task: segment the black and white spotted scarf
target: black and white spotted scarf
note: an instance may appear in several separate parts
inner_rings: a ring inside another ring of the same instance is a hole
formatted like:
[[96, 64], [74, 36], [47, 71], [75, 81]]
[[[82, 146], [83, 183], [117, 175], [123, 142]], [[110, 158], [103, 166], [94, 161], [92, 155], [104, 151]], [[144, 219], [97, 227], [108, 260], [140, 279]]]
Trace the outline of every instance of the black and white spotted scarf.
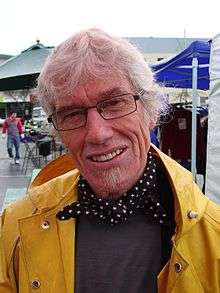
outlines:
[[59, 211], [56, 216], [61, 221], [79, 217], [80, 216], [92, 216], [103, 222], [107, 223], [113, 226], [122, 223], [141, 209], [147, 214], [152, 216], [155, 221], [160, 224], [167, 224], [167, 215], [160, 203], [158, 199], [159, 198], [156, 171], [157, 170], [156, 161], [149, 151], [146, 168], [142, 176], [134, 186], [127, 192], [117, 199], [104, 199], [97, 197], [85, 179], [81, 175], [78, 182], [79, 200], [63, 208], [63, 210]]

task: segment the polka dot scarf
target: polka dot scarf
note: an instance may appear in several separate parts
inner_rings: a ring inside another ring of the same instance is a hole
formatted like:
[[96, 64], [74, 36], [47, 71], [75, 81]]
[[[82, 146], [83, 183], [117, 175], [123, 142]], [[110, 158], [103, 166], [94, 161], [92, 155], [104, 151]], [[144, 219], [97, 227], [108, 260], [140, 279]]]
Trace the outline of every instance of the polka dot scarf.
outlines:
[[156, 222], [160, 224], [167, 224], [167, 215], [158, 200], [158, 188], [156, 182], [156, 161], [149, 151], [147, 165], [142, 177], [139, 180], [130, 190], [117, 199], [106, 199], [98, 198], [92, 190], [86, 180], [81, 175], [78, 182], [79, 201], [64, 207], [63, 210], [59, 211], [56, 216], [61, 221], [79, 217], [80, 216], [91, 216], [95, 217], [100, 221], [113, 225], [119, 224], [124, 222], [139, 210], [142, 209], [144, 213], [151, 215]]

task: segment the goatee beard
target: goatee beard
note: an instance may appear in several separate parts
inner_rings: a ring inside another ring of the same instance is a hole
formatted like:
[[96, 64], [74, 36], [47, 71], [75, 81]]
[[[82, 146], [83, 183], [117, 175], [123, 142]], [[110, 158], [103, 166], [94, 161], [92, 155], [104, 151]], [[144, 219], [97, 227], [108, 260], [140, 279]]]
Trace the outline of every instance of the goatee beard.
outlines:
[[98, 170], [95, 175], [99, 180], [99, 185], [100, 187], [98, 189], [96, 188], [93, 189], [98, 197], [108, 199], [116, 199], [120, 197], [123, 193], [127, 191], [128, 190], [123, 190], [123, 188], [121, 185], [121, 181], [122, 173], [124, 173], [120, 167], [116, 167], [106, 170]]

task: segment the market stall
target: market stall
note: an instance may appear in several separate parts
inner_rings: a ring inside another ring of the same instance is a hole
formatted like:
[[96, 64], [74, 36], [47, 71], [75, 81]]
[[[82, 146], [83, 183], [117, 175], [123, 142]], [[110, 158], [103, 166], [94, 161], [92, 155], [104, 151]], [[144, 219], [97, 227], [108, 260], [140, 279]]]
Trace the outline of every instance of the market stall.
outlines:
[[153, 71], [155, 72], [155, 77], [158, 82], [162, 83], [164, 87], [187, 88], [192, 88], [192, 119], [191, 152], [191, 169], [194, 180], [196, 176], [196, 135], [197, 131], [196, 114], [198, 101], [197, 100], [198, 98], [197, 89], [205, 90], [209, 90], [209, 68], [210, 46], [210, 42], [195, 41], [187, 48], [178, 54], [171, 58], [165, 59], [156, 63], [151, 66]]

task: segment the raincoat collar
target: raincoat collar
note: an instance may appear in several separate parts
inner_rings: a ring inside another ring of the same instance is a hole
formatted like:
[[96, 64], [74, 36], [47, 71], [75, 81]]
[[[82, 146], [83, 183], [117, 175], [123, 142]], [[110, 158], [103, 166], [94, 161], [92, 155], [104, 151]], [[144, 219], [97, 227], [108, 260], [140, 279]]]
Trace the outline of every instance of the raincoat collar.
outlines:
[[[162, 163], [166, 175], [171, 185], [173, 193], [175, 205], [176, 234], [175, 239], [186, 233], [190, 229], [201, 219], [208, 203], [208, 198], [204, 195], [202, 193], [197, 185], [193, 181], [191, 172], [182, 167], [169, 157], [163, 153], [153, 145], [151, 145], [151, 151]], [[37, 213], [50, 210], [65, 203], [76, 201], [78, 197], [77, 188], [77, 183], [79, 176], [79, 172], [76, 168], [62, 175], [52, 179], [39, 186], [34, 187], [29, 189], [29, 197], [35, 208]], [[192, 219], [189, 216], [190, 211], [194, 211], [199, 215]], [[59, 164], [61, 164], [63, 160], [59, 160]], [[43, 170], [40, 172], [44, 172], [44, 168]]]
[[60, 206], [64, 203], [71, 201], [76, 201], [78, 197], [77, 186], [79, 175], [79, 171], [76, 169], [68, 172], [49, 181], [39, 186], [36, 186], [28, 190], [28, 196], [30, 200], [35, 208], [35, 213], [41, 213], [45, 211], [48, 211], [59, 206]]

